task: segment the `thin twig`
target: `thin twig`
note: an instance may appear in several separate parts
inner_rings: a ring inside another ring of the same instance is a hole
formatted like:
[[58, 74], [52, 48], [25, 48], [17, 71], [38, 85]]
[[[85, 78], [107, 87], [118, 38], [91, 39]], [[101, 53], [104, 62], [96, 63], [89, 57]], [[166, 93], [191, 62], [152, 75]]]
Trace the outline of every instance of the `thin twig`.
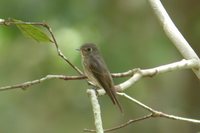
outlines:
[[[130, 120], [125, 123], [122, 124], [118, 126], [112, 128], [106, 129], [103, 131], [106, 132], [113, 131], [127, 126], [136, 122], [151, 118], [156, 118], [161, 117], [169, 119], [182, 121], [189, 122], [197, 124], [200, 124], [200, 120], [193, 119], [182, 117], [171, 115], [158, 111], [148, 106], [133, 98], [124, 93], [117, 93], [117, 94], [122, 96], [132, 101], [144, 109], [150, 112], [151, 112], [151, 113], [142, 117], [135, 119]], [[96, 132], [96, 130], [92, 129], [84, 129], [84, 132]]]
[[47, 80], [53, 79], [57, 79], [70, 80], [78, 80], [87, 78], [84, 76], [72, 76], [56, 75], [48, 75], [46, 76], [36, 80], [30, 81], [15, 85], [0, 87], [0, 91], [2, 91], [14, 89], [18, 88], [25, 89], [33, 85], [34, 85], [38, 84]]
[[[103, 130], [105, 131], [103, 132], [108, 132], [116, 130], [127, 126], [133, 123], [141, 121], [149, 118], [152, 117], [152, 114], [148, 114], [150, 115], [143, 116], [139, 118], [130, 120], [128, 121], [127, 122], [115, 127]], [[84, 129], [84, 132], [96, 132], [96, 130], [92, 129]]]
[[200, 120], [199, 120], [188, 118], [181, 117], [167, 114], [165, 113], [160, 112], [156, 112], [155, 116], [160, 117], [168, 118], [169, 119], [182, 121], [189, 122], [197, 124], [200, 124]]
[[69, 59], [67, 59], [59, 48], [56, 40], [51, 29], [48, 24], [44, 23], [44, 25], [48, 30], [50, 33], [52, 37], [57, 50], [58, 55], [63, 59], [73, 68], [81, 75], [83, 75], [83, 72], [77, 67], [70, 62]]
[[127, 77], [131, 77], [132, 76], [139, 71], [140, 71], [140, 68], [134, 68], [136, 69], [129, 70], [125, 72], [119, 73], [113, 73], [111, 74], [113, 78], [118, 78]]
[[47, 23], [43, 22], [18, 22], [14, 21], [11, 19], [6, 19], [8, 20], [0, 21], [0, 25], [7, 25], [5, 26], [21, 24], [26, 25], [30, 25], [41, 26], [47, 29], [47, 30], [50, 34], [53, 40], [51, 41], [54, 45], [55, 43], [55, 46], [57, 50], [58, 55], [65, 61], [75, 70], [81, 75], [83, 75], [83, 72], [77, 67], [71, 63], [67, 57], [65, 57], [61, 50], [60, 50], [57, 42], [51, 28]]
[[199, 124], [200, 124], [200, 120], [193, 119], [182, 117], [171, 115], [161, 112], [151, 108], [151, 107], [148, 106], [133, 98], [124, 93], [117, 93], [120, 95], [132, 101], [144, 109], [147, 110], [152, 113], [152, 116], [150, 117], [162, 117], [174, 120], [176, 120], [188, 122]]

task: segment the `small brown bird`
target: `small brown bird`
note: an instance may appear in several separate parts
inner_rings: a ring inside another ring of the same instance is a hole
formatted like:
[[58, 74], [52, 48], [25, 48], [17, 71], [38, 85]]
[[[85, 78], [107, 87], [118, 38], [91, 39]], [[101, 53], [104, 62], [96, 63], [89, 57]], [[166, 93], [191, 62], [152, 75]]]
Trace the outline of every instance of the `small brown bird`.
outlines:
[[118, 106], [121, 112], [123, 112], [122, 109], [122, 108], [116, 96], [116, 93], [113, 80], [109, 71], [98, 49], [95, 44], [91, 43], [87, 43], [83, 45], [82, 45], [80, 49], [82, 58], [82, 63], [84, 68], [84, 72], [85, 74], [92, 83], [99, 88], [103, 88], [111, 99], [113, 103], [114, 104]]

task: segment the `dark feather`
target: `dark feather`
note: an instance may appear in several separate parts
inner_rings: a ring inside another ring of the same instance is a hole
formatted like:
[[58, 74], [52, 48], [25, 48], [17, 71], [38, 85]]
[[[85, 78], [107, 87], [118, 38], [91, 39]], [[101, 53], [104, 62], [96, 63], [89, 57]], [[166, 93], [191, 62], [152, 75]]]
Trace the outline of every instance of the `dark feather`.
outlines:
[[[111, 99], [113, 103], [113, 104], [117, 104], [117, 105], [122, 113], [122, 109], [121, 106], [118, 101], [116, 97], [116, 94], [114, 85], [110, 72], [109, 72], [107, 67], [104, 61], [100, 56], [99, 54], [94, 57], [92, 55], [90, 58], [90, 62], [88, 64], [91, 71], [91, 72], [95, 78], [99, 83], [100, 87], [104, 88], [104, 89], [108, 95]], [[103, 62], [103, 66], [102, 64]]]

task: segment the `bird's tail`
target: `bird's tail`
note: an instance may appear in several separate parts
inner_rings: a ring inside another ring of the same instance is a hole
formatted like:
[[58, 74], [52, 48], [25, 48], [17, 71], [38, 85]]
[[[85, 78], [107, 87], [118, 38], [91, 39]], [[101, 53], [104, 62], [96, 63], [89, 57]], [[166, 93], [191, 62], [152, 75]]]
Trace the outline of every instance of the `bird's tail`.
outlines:
[[117, 98], [115, 88], [114, 87], [110, 89], [109, 88], [110, 92], [107, 92], [113, 103], [113, 104], [117, 105], [121, 113], [123, 113], [123, 111], [122, 107]]

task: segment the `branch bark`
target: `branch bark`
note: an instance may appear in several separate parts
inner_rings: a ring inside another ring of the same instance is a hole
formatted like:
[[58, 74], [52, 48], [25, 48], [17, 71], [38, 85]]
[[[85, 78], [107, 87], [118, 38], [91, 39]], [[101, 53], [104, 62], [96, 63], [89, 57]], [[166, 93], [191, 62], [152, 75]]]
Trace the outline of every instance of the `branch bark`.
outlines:
[[94, 89], [89, 89], [88, 88], [87, 93], [90, 97], [91, 102], [93, 111], [95, 124], [96, 130], [95, 129], [96, 133], [102, 133], [104, 132], [102, 124], [101, 115], [100, 105], [99, 105], [96, 93]]
[[[116, 88], [118, 92], [121, 92], [133, 85], [142, 78], [145, 77], [152, 77], [157, 75], [160, 74], [177, 70], [190, 69], [199, 69], [200, 65], [200, 64], [199, 60], [193, 59], [189, 59], [191, 60], [182, 60], [178, 62], [173, 63], [164, 65], [158, 67], [147, 69], [142, 69], [144, 70], [138, 69], [134, 69], [134, 75], [124, 82], [118, 85], [116, 85]], [[100, 89], [99, 91], [98, 89], [98, 94], [100, 95], [104, 95], [105, 93], [104, 89]], [[125, 73], [128, 74], [128, 73], [129, 72]]]
[[144, 109], [152, 113], [152, 116], [150, 117], [162, 117], [174, 120], [185, 121], [185, 122], [189, 122], [197, 124], [200, 124], [200, 120], [193, 119], [182, 117], [171, 115], [158, 111], [148, 106], [133, 98], [124, 93], [117, 93], [120, 95], [132, 101]]
[[[126, 122], [118, 126], [112, 128], [106, 129], [105, 128], [104, 132], [108, 132], [113, 131], [118, 129], [123, 128], [131, 124], [141, 121], [152, 118], [157, 118], [161, 117], [162, 118], [166, 118], [168, 119], [181, 121], [193, 123], [198, 124], [200, 124], [200, 120], [193, 119], [189, 118], [182, 117], [168, 114], [158, 111], [150, 107], [135, 99], [124, 93], [117, 93], [117, 94], [126, 98], [130, 100], [144, 109], [150, 112], [150, 114], [146, 115], [143, 116], [138, 118], [129, 120]], [[84, 129], [85, 132], [95, 132], [98, 130], [90, 129]]]
[[[198, 60], [192, 59], [190, 60], [184, 60], [177, 62], [161, 66], [153, 68], [147, 69], [141, 69], [137, 68], [137, 69], [128, 70], [127, 72], [117, 73], [113, 73], [112, 76], [113, 78], [130, 77], [131, 75], [131, 78], [124, 82], [116, 86], [118, 92], [122, 92], [123, 91], [129, 87], [134, 84], [138, 81], [143, 77], [152, 77], [158, 74], [159, 74], [176, 70], [189, 69], [197, 69], [200, 67], [200, 63]], [[75, 76], [57, 75], [48, 75], [46, 76], [36, 80], [26, 82], [19, 84], [7, 86], [0, 87], [0, 91], [2, 91], [14, 89], [18, 89], [20, 88], [25, 89], [33, 85], [34, 85], [38, 84], [47, 80], [53, 79], [72, 80], [79, 80], [86, 79], [87, 77], [83, 75], [84, 76]], [[105, 93], [104, 89], [101, 89], [97, 90], [99, 95], [104, 95]]]
[[34, 85], [38, 84], [47, 80], [54, 79], [70, 80], [78, 80], [87, 78], [84, 76], [73, 76], [57, 75], [48, 75], [46, 76], [36, 80], [25, 82], [20, 84], [12, 85], [8, 86], [0, 87], [0, 91], [10, 90], [13, 89], [17, 89], [22, 88], [20, 89], [25, 89], [33, 85]]
[[[160, 1], [161, 0], [148, 0], [152, 8], [157, 16], [163, 27], [163, 29], [168, 37], [173, 43], [185, 59], [195, 59], [199, 60], [199, 58], [195, 52], [191, 47], [184, 37], [183, 36], [179, 31], [171, 19]], [[200, 81], [200, 69], [193, 69], [194, 72]]]

